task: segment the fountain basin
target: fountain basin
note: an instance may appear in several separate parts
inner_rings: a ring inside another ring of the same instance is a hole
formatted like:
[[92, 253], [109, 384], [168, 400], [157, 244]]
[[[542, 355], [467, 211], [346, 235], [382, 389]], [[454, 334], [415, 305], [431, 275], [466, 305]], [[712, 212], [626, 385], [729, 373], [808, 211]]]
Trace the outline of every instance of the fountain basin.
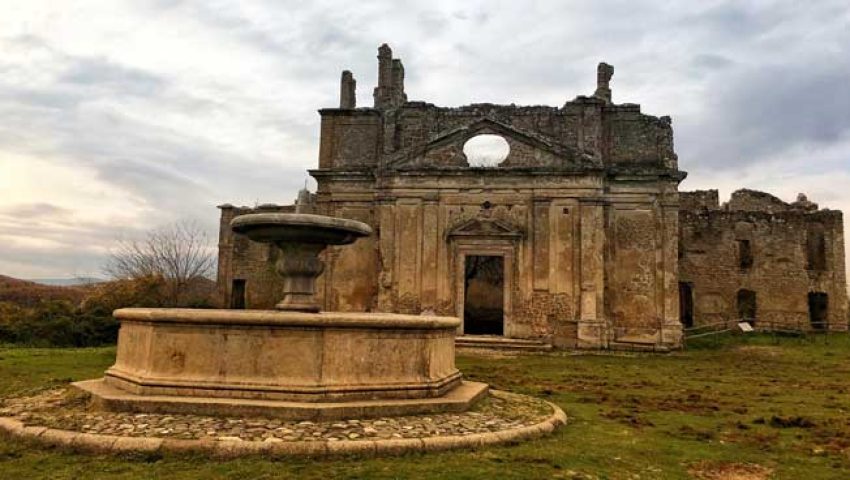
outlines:
[[371, 313], [305, 313], [301, 312], [131, 308], [118, 310], [113, 314], [121, 322], [116, 363], [106, 372], [104, 380], [108, 385], [138, 395], [164, 395], [315, 402], [384, 399], [436, 398], [461, 384], [461, 375], [454, 364], [454, 334], [460, 320], [452, 317], [420, 316]]
[[318, 255], [329, 245], [346, 245], [372, 233], [371, 227], [365, 223], [349, 219], [302, 213], [255, 213], [238, 216], [230, 222], [234, 232], [245, 235], [253, 241], [274, 244], [280, 249], [281, 255], [276, 265], [278, 273], [282, 276], [284, 298], [274, 307], [281, 310], [308, 312], [320, 312], [320, 306], [314, 295], [316, 278], [324, 271], [324, 265]]
[[255, 213], [237, 216], [231, 223], [231, 227], [235, 232], [247, 235], [252, 241], [267, 243], [294, 242], [300, 243], [330, 245], [343, 245], [352, 243], [361, 237], [370, 235], [373, 231], [367, 224], [355, 220], [311, 214], [295, 213]]

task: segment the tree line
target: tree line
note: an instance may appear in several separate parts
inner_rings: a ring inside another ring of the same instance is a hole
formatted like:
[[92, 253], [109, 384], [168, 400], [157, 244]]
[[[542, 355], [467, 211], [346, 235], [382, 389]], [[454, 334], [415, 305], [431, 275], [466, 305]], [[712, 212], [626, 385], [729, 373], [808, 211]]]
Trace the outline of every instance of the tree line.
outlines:
[[40, 287], [34, 287], [37, 300], [15, 301], [27, 297], [23, 295], [11, 296], [0, 302], [0, 343], [39, 346], [83, 347], [110, 344], [116, 342], [119, 325], [112, 317], [113, 310], [126, 307], [176, 307], [209, 308], [214, 306], [215, 283], [211, 280], [215, 267], [215, 250], [205, 232], [195, 222], [180, 222], [152, 231], [140, 239], [120, 241], [110, 254], [104, 270], [110, 277], [109, 281], [86, 286], [68, 288], [67, 295], [42, 295]]

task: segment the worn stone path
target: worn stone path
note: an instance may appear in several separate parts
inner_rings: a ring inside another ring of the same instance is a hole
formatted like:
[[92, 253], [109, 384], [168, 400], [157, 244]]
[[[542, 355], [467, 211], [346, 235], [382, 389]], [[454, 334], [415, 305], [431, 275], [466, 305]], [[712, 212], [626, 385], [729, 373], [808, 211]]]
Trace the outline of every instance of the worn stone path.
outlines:
[[86, 409], [87, 398], [69, 388], [57, 388], [28, 397], [4, 399], [0, 405], [0, 416], [11, 417], [27, 426], [39, 426], [68, 431], [111, 436], [259, 442], [322, 442], [406, 439], [451, 436], [463, 436], [512, 430], [535, 425], [552, 415], [552, 408], [544, 401], [527, 396], [500, 392], [483, 400], [469, 412], [368, 419], [351, 419], [343, 421], [289, 421], [265, 418], [234, 418], [188, 415], [146, 414], [93, 411]]

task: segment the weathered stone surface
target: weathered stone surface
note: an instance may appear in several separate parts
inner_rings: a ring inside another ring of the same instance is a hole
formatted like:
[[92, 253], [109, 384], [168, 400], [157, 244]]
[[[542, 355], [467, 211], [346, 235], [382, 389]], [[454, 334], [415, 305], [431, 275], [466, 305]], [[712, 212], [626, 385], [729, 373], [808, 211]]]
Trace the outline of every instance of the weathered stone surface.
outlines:
[[[538, 339], [563, 348], [640, 348], [664, 350], [682, 345], [679, 305], [679, 183], [686, 174], [678, 169], [670, 117], [643, 114], [639, 105], [611, 103], [612, 66], [602, 63], [597, 68], [597, 88], [592, 96], [578, 96], [559, 107], [476, 104], [449, 109], [420, 101], [407, 101], [400, 64], [386, 45], [379, 50], [379, 77], [374, 108], [322, 109], [318, 169], [309, 171], [319, 184], [315, 200], [317, 212], [369, 223], [375, 232], [348, 250], [332, 249], [325, 253], [327, 268], [317, 283], [325, 310], [419, 313], [426, 312], [464, 317], [464, 267], [467, 256], [490, 255], [504, 258], [503, 334], [508, 337]], [[228, 232], [230, 219], [255, 210], [223, 207], [219, 275], [222, 304], [232, 305], [236, 282], [245, 287], [245, 305], [249, 308], [270, 308], [280, 288], [267, 276], [274, 254]], [[481, 133], [502, 136], [511, 148], [505, 160], [492, 167], [471, 167], [464, 153], [465, 142]], [[813, 212], [814, 205], [805, 198], [796, 203], [764, 202], [765, 193], [737, 193], [730, 204], [777, 214], [786, 210]], [[681, 200], [684, 211], [717, 201], [709, 194], [702, 197], [683, 195]], [[728, 294], [706, 292], [705, 303], [729, 302]], [[839, 254], [829, 253], [830, 270], [839, 271]], [[733, 274], [720, 280], [740, 288], [742, 279]], [[839, 234], [827, 233], [833, 251], [839, 251]], [[459, 236], [455, 231], [463, 225], [479, 225], [478, 229]], [[836, 276], [829, 298], [839, 293], [843, 281]], [[487, 229], [484, 225], [507, 225], [509, 230]], [[838, 309], [844, 301], [836, 297], [830, 305]]]
[[[681, 251], [679, 280], [682, 285], [684, 300], [683, 320], [696, 326], [731, 325], [743, 319], [750, 320], [757, 329], [826, 330], [847, 330], [847, 305], [842, 214], [833, 210], [820, 210], [802, 194], [796, 202], [789, 204], [767, 193], [749, 190], [740, 190], [733, 193], [729, 202], [720, 206], [716, 190], [681, 193], [682, 207], [679, 214]], [[812, 309], [817, 298], [823, 299], [825, 303], [821, 319]], [[740, 292], [748, 292], [753, 301], [748, 313], [742, 311], [745, 296]]]
[[116, 363], [106, 373], [105, 382], [110, 386], [138, 395], [234, 398], [312, 402], [349, 401], [363, 399], [402, 399], [442, 397], [461, 383], [461, 375], [454, 365], [454, 332], [459, 322], [452, 317], [418, 316], [372, 313], [306, 313], [302, 312], [178, 309], [120, 309], [113, 314], [121, 322]]
[[[370, 418], [395, 415], [430, 414], [466, 411], [487, 396], [488, 388], [486, 384], [475, 382], [462, 382], [440, 396], [402, 399], [384, 398], [357, 400], [313, 402], [276, 400], [226, 397], [230, 393], [186, 388], [177, 390], [172, 394], [146, 394], [151, 389], [143, 389], [141, 394], [132, 392], [134, 385], [119, 382], [116, 388], [116, 378], [107, 383], [103, 378], [73, 383], [74, 387], [91, 396], [91, 405], [101, 411], [136, 413], [141, 415], [156, 414], [186, 415], [190, 414], [241, 417], [261, 416], [283, 420], [299, 420], [324, 421], [349, 418]], [[176, 428], [180, 433], [181, 424]]]

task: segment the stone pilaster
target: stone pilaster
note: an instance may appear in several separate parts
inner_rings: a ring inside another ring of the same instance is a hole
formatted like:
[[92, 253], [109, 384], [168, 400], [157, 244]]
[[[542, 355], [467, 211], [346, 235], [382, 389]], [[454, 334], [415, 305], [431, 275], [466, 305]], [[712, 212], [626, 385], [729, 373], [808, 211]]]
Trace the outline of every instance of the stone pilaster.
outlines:
[[667, 194], [673, 197], [662, 203], [661, 207], [662, 249], [662, 298], [661, 303], [662, 327], [660, 342], [663, 346], [671, 348], [681, 348], [683, 332], [680, 318], [678, 284], [678, 249], [679, 245], [678, 208], [677, 194]]
[[582, 199], [580, 203], [580, 293], [579, 312], [577, 330], [577, 348], [605, 348], [607, 344], [607, 326], [605, 318], [604, 297], [605, 268], [604, 261], [604, 246], [605, 242], [604, 213], [605, 206], [603, 201], [596, 199]]

